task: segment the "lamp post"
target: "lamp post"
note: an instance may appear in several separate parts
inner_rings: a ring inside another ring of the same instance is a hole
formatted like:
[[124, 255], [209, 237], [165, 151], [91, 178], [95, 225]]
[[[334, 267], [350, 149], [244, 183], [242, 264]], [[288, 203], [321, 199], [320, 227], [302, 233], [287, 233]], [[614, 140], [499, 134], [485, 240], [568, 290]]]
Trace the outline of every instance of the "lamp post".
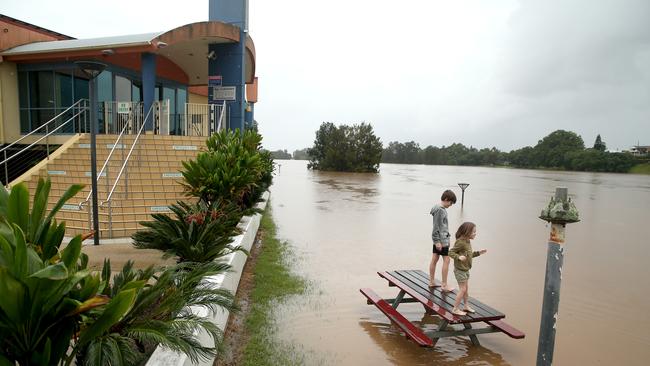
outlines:
[[98, 131], [97, 110], [97, 96], [96, 77], [106, 68], [106, 64], [94, 61], [75, 61], [75, 65], [89, 78], [90, 96], [90, 116], [91, 156], [91, 178], [92, 200], [94, 240], [94, 245], [99, 245], [100, 233], [99, 229], [98, 212], [97, 181], [97, 171], [96, 136]]

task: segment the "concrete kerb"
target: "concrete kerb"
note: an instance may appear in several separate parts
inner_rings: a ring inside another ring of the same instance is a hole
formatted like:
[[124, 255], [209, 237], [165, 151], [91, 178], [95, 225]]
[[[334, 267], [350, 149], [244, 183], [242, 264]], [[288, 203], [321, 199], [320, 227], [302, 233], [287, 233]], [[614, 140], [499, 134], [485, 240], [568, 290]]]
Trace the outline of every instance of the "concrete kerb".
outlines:
[[[218, 288], [223, 288], [236, 293], [242, 273], [247, 257], [244, 253], [239, 252], [228, 255], [225, 259], [232, 267], [230, 272], [206, 278], [205, 280]], [[215, 359], [207, 360], [203, 360], [195, 364], [184, 354], [180, 354], [166, 348], [159, 346], [155, 350], [146, 364], [146, 366], [208, 366], [213, 365]], [[256, 214], [252, 216], [243, 217], [240, 221], [238, 225], [242, 230], [242, 234], [235, 237], [232, 246], [241, 246], [248, 251], [250, 251], [260, 225], [261, 218], [261, 214]], [[205, 308], [191, 307], [192, 313], [209, 318], [224, 332], [230, 315], [228, 311], [223, 310], [219, 311], [212, 317]], [[203, 345], [211, 347], [215, 345], [207, 334], [199, 334], [200, 341]], [[263, 201], [257, 204], [256, 207], [264, 211], [270, 194], [268, 191], [263, 194]]]

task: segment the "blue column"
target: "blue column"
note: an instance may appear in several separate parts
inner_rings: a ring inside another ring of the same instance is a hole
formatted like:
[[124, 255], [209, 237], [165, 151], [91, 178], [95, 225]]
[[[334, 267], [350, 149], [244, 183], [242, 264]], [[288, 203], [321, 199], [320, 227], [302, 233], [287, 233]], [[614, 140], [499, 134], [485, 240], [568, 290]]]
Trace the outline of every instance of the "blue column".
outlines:
[[248, 102], [247, 104], [246, 102], [245, 116], [244, 121], [245, 119], [245, 125], [249, 127], [253, 126], [254, 116], [254, 103]]
[[[156, 55], [151, 53], [143, 53], [141, 56], [141, 66], [144, 112], [145, 116], [153, 104], [155, 96], [156, 74]], [[145, 130], [153, 131], [153, 114], [150, 114], [149, 118], [145, 122]]]
[[217, 58], [209, 60], [209, 76], [222, 76], [223, 87], [236, 87], [236, 101], [227, 101], [228, 115], [228, 128], [232, 130], [239, 129], [243, 131], [244, 126], [245, 102], [245, 46], [247, 37], [248, 25], [248, 0], [209, 0], [209, 21], [219, 21], [239, 27], [240, 31], [240, 42], [231, 44], [214, 44], [209, 46], [209, 51], [215, 51]]
[[246, 32], [240, 31], [243, 42], [224, 44], [213, 44], [209, 45], [209, 51], [214, 51], [216, 56], [214, 59], [210, 59], [208, 67], [210, 76], [222, 76], [222, 87], [236, 87], [235, 96], [237, 100], [225, 102], [228, 114], [228, 122], [227, 127], [232, 130], [238, 129], [243, 132], [244, 122], [245, 94], [244, 81], [244, 75], [245, 71], [244, 64], [244, 52]]

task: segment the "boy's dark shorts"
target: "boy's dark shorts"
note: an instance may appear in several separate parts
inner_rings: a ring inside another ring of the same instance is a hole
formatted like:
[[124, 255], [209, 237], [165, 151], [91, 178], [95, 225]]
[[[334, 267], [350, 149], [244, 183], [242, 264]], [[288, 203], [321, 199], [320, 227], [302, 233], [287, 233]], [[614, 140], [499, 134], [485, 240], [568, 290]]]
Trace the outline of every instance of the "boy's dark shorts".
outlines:
[[434, 254], [438, 254], [444, 256], [448, 256], [449, 248], [449, 246], [442, 246], [441, 250], [438, 250], [435, 244], [433, 246], [433, 252]]

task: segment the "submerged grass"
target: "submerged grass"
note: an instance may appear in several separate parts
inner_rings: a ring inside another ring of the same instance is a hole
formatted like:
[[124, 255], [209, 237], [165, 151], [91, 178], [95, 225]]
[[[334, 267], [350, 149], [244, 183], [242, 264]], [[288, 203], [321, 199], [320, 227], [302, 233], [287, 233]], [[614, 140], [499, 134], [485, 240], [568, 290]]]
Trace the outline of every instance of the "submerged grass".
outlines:
[[254, 271], [253, 289], [250, 297], [251, 309], [245, 321], [246, 331], [250, 336], [243, 352], [243, 365], [276, 365], [301, 364], [304, 356], [301, 350], [293, 345], [282, 342], [275, 336], [277, 328], [274, 317], [274, 309], [290, 296], [304, 293], [307, 285], [306, 280], [290, 272], [288, 259], [293, 255], [287, 242], [281, 242], [276, 237], [276, 227], [271, 214], [270, 205], [267, 205], [260, 226], [263, 234], [262, 239], [262, 247]]
[[630, 173], [637, 174], [649, 174], [650, 176], [650, 163], [645, 163], [643, 164], [639, 164], [635, 166], [630, 169]]

